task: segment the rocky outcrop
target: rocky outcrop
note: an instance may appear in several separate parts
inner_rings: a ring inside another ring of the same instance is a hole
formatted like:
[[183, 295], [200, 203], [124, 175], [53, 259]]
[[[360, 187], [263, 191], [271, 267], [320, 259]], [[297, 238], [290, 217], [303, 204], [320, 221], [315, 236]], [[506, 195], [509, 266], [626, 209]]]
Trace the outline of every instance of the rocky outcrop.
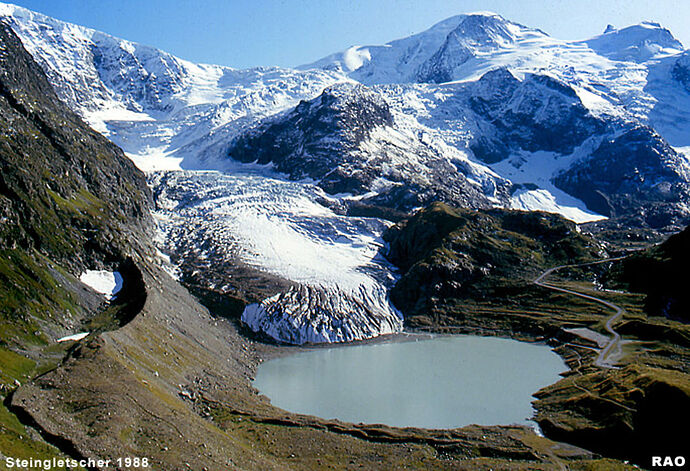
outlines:
[[271, 164], [280, 172], [288, 174], [291, 179], [311, 178], [317, 180], [331, 193], [352, 192], [361, 192], [372, 183], [374, 175], [353, 176], [350, 180], [338, 166], [353, 165], [349, 154], [357, 150], [362, 142], [368, 139], [376, 129], [393, 124], [393, 118], [385, 101], [378, 95], [359, 85], [342, 85], [329, 88], [317, 99], [302, 102], [287, 116], [271, 120], [259, 128], [236, 138], [229, 152], [230, 157], [241, 162], [256, 162], [260, 164]]
[[288, 113], [268, 120], [254, 129], [242, 134], [232, 141], [228, 154], [233, 159], [248, 163], [271, 164], [275, 170], [286, 174], [293, 180], [312, 179], [329, 194], [347, 193], [358, 197], [359, 202], [403, 210], [407, 210], [438, 200], [448, 201], [465, 207], [486, 207], [490, 205], [489, 198], [505, 200], [507, 185], [505, 181], [495, 176], [484, 176], [487, 184], [483, 187], [474, 182], [467, 163], [453, 164], [451, 158], [413, 132], [396, 130], [389, 106], [379, 93], [360, 85], [343, 84], [329, 88], [316, 99], [302, 103]]
[[673, 79], [677, 82], [690, 94], [690, 53], [687, 52], [682, 55], [678, 59], [674, 64], [671, 70], [671, 75]]
[[676, 226], [686, 223], [690, 215], [686, 205], [690, 198], [690, 168], [684, 158], [678, 153], [657, 133], [645, 126], [639, 126], [628, 130], [617, 137], [603, 142], [592, 154], [556, 176], [554, 183], [560, 188], [584, 201], [591, 210], [610, 217], [620, 217], [637, 218], [641, 224], [654, 228]]
[[492, 163], [505, 159], [512, 153], [522, 150], [531, 152], [548, 151], [568, 155], [588, 138], [602, 133], [606, 128], [604, 121], [593, 116], [584, 105], [572, 87], [547, 75], [528, 74], [523, 80], [517, 80], [508, 69], [499, 68], [483, 75], [481, 79], [468, 88], [470, 108], [489, 124], [483, 134], [477, 136], [470, 146], [477, 157], [487, 163]]

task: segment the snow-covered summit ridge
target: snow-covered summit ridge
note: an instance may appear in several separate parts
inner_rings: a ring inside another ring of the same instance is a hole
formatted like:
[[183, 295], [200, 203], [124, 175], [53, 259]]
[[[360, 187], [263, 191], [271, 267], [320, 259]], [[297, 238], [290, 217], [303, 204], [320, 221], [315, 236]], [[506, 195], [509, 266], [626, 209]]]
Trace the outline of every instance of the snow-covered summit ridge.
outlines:
[[613, 60], [624, 61], [643, 62], [666, 55], [682, 53], [684, 48], [681, 42], [675, 38], [669, 30], [662, 27], [658, 22], [643, 22], [639, 24], [617, 29], [609, 24], [604, 33], [582, 42], [601, 55]]
[[605, 33], [582, 41], [566, 41], [554, 38], [540, 30], [509, 21], [494, 13], [475, 13], [451, 17], [420, 33], [382, 45], [355, 46], [300, 68], [319, 68], [339, 71], [364, 84], [465, 81], [474, 80], [493, 68], [507, 67], [517, 74], [547, 72], [562, 80], [583, 85], [598, 83], [610, 89], [603, 93], [595, 89], [593, 93], [607, 100], [625, 98], [630, 86], [639, 92], [645, 87], [639, 64], [683, 52], [683, 46], [668, 30], [653, 22], [647, 22], [619, 29], [609, 26]]
[[525, 39], [533, 37], [548, 37], [545, 33], [507, 20], [499, 15], [489, 12], [480, 12], [454, 16], [440, 22], [423, 32], [382, 45], [354, 46], [342, 52], [333, 54], [313, 63], [301, 66], [300, 69], [324, 68], [345, 73], [355, 80], [365, 84], [384, 83], [401, 83], [421, 81], [438, 82], [442, 80], [429, 80], [429, 76], [440, 62], [466, 60], [475, 55], [499, 50], [510, 47], [519, 39]]

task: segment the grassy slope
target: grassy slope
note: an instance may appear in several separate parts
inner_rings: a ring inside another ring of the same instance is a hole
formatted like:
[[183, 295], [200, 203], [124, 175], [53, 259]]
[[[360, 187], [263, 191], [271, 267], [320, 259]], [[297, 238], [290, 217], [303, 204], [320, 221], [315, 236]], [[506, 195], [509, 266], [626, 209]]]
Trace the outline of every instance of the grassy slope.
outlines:
[[595, 242], [579, 233], [574, 224], [556, 215], [503, 210], [476, 211], [453, 208], [441, 203], [436, 203], [386, 232], [385, 236], [390, 246], [388, 258], [403, 270], [403, 276], [390, 294], [394, 302], [407, 316], [420, 316], [437, 310], [456, 299], [471, 299], [480, 300], [512, 297], [514, 287], [523, 285], [547, 267], [568, 263], [592, 260], [598, 257], [600, 250]]
[[[117, 147], [92, 130], [58, 100], [40, 69], [23, 49], [18, 39], [5, 26], [0, 25], [0, 387], [3, 400], [19, 384], [38, 374], [55, 367], [65, 354], [67, 346], [53, 344], [54, 339], [78, 329], [81, 322], [98, 312], [102, 299], [79, 283], [75, 277], [82, 269], [105, 265], [116, 266], [134, 249], [128, 240], [131, 233], [144, 229], [148, 192], [143, 177]], [[24, 457], [63, 456], [58, 450], [40, 440], [35, 433], [25, 428], [3, 403], [0, 407], [0, 451], [7, 456]]]

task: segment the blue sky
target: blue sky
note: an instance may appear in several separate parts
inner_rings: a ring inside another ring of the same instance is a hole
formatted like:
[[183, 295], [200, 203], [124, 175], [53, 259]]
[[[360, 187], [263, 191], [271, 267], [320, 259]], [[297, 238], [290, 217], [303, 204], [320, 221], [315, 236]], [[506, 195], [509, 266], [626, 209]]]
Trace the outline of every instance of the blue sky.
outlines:
[[473, 11], [494, 11], [513, 21], [541, 29], [553, 36], [564, 39], [582, 39], [601, 33], [608, 23], [621, 27], [647, 20], [657, 21], [671, 30], [686, 47], [690, 47], [690, 0], [522, 0], [215, 0], [125, 0], [107, 1], [79, 0], [15, 0], [16, 4], [64, 20], [87, 26], [127, 39], [156, 47], [192, 61], [243, 67], [258, 65], [294, 66], [312, 61], [355, 44], [380, 44], [421, 31], [450, 16]]

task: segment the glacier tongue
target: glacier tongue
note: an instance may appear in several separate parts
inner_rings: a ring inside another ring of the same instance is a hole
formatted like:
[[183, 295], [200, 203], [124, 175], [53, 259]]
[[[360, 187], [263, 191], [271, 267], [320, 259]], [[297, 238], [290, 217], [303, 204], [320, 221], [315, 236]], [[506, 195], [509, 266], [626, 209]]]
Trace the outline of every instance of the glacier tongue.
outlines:
[[[388, 290], [396, 280], [393, 267], [380, 254], [383, 244], [381, 236], [388, 224], [376, 218], [350, 217], [337, 214], [326, 205], [338, 206], [338, 201], [328, 197], [320, 188], [308, 183], [282, 181], [270, 177], [268, 169], [255, 168], [255, 173], [233, 174], [205, 171], [170, 172], [153, 174], [151, 180], [156, 197], [163, 249], [173, 254], [172, 260], [180, 264], [184, 257], [174, 255], [197, 252], [196, 259], [206, 260], [209, 266], [238, 262], [289, 281], [288, 287], [246, 308], [241, 320], [255, 331], [264, 333], [282, 342], [300, 344], [307, 342], [342, 342], [373, 337], [402, 330], [402, 318], [388, 300]], [[216, 288], [221, 291], [236, 281], [228, 274]]]
[[275, 339], [294, 344], [330, 342], [344, 342], [369, 338], [384, 334], [394, 333], [402, 331], [402, 318], [388, 301], [387, 290], [380, 286], [372, 285], [368, 286], [362, 285], [354, 290], [332, 286], [319, 287], [301, 284], [258, 303], [247, 306], [242, 315], [242, 321], [256, 332], [262, 331]]

